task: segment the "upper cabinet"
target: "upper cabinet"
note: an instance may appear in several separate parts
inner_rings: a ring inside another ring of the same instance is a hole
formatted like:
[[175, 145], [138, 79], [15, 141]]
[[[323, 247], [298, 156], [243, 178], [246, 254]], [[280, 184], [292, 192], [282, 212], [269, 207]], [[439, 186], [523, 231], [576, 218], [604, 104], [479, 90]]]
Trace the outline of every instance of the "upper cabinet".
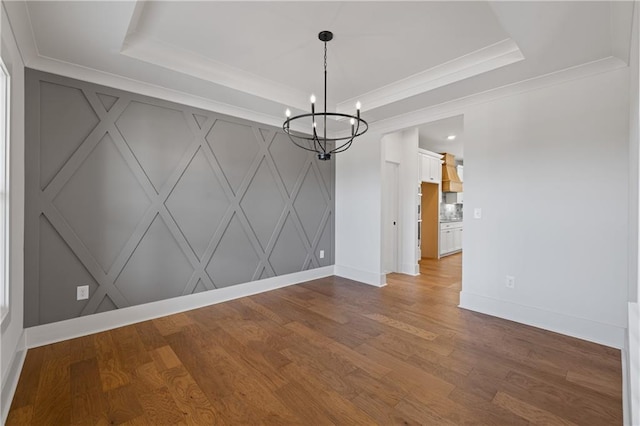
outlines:
[[420, 180], [424, 182], [435, 183], [440, 183], [441, 181], [442, 164], [441, 155], [428, 151], [420, 149], [418, 154], [419, 162], [419, 172]]
[[456, 167], [458, 175], [459, 178], [461, 182], [464, 182], [463, 173], [463, 165], [457, 165]]

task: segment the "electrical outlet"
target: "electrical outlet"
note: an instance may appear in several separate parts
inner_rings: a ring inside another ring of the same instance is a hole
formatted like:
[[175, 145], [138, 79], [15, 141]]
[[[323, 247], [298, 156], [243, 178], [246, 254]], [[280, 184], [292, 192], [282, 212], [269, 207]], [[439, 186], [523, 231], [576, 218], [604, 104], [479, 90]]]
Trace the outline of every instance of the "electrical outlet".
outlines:
[[78, 286], [77, 289], [77, 300], [85, 300], [89, 298], [89, 288], [88, 284], [83, 286]]
[[324, 251], [325, 250], [320, 250], [319, 254], [319, 258], [322, 259], [323, 259], [325, 254]]
[[513, 289], [515, 286], [515, 277], [513, 276], [509, 276], [507, 275], [506, 277], [505, 284], [507, 288], [509, 288]]
[[481, 219], [482, 217], [482, 209], [480, 208], [474, 208], [473, 215], [474, 219]]

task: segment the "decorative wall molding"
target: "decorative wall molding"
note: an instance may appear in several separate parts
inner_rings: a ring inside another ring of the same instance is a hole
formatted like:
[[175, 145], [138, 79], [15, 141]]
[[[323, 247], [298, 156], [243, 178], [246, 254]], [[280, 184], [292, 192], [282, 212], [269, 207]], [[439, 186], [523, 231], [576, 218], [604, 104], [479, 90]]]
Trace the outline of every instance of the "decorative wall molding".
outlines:
[[100, 332], [148, 320], [191, 310], [261, 293], [268, 291], [334, 275], [334, 265], [325, 267], [274, 277], [198, 294], [187, 295], [176, 298], [154, 302], [96, 314], [87, 317], [75, 318], [54, 323], [31, 327], [26, 329], [26, 348], [32, 348]]
[[501, 318], [589, 341], [619, 349], [623, 349], [625, 345], [625, 328], [593, 321], [513, 303], [463, 291], [460, 294], [460, 303], [458, 307]]
[[[214, 289], [333, 264], [334, 162], [318, 162], [312, 153], [293, 147], [287, 137], [275, 129], [234, 118], [28, 69], [27, 74], [27, 167], [26, 304], [27, 327]], [[90, 285], [89, 301], [75, 301], [75, 286]], [[327, 256], [321, 260], [317, 254], [323, 249]]]

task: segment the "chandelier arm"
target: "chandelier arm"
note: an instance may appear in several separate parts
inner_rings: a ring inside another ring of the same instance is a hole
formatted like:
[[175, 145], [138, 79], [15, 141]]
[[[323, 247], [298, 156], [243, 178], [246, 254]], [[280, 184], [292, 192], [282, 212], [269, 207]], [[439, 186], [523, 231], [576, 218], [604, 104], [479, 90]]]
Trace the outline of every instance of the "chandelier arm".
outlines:
[[351, 145], [353, 141], [354, 138], [351, 138], [346, 142], [338, 147], [334, 148], [330, 153], [338, 153], [346, 151]]
[[322, 148], [322, 146], [320, 142], [320, 140], [317, 133], [317, 130], [314, 126], [312, 136], [313, 146], [316, 147], [317, 145], [317, 149], [313, 150], [316, 152], [320, 152], [318, 151], [321, 150], [326, 153], [326, 150]]
[[326, 153], [326, 148], [323, 148], [317, 135], [314, 129], [314, 137], [315, 135], [314, 142], [314, 147], [316, 146], [319, 148], [314, 152], [319, 152], [320, 149], [323, 153]]
[[[351, 137], [347, 142], [331, 151], [331, 153], [338, 153], [343, 152], [350, 148], [351, 144], [352, 144], [353, 140], [358, 134], [361, 120], [359, 118], [358, 120], [358, 124], [353, 135]], [[365, 124], [367, 124], [367, 128], [368, 130], [368, 125], [365, 121]]]
[[317, 154], [317, 150], [313, 149], [311, 149], [302, 145], [301, 145], [294, 140], [296, 139], [293, 139], [297, 136], [293, 136], [288, 133], [287, 134], [292, 143], [300, 148], [312, 152], [316, 152]]

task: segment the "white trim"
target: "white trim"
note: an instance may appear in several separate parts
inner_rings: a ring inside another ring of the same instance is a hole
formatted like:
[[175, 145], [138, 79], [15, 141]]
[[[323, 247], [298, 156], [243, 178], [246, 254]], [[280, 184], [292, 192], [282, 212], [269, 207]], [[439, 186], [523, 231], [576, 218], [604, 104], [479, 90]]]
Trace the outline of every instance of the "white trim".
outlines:
[[501, 300], [462, 291], [460, 295], [460, 302], [459, 307], [470, 310], [532, 326], [619, 349], [623, 349], [625, 345], [625, 328], [576, 317]]
[[[262, 113], [169, 88], [71, 63], [43, 56], [38, 50], [27, 5], [25, 1], [2, 2], [8, 9], [11, 24], [25, 67], [56, 74], [84, 81], [161, 99], [257, 122], [278, 127], [282, 125], [283, 117]], [[138, 1], [132, 15], [132, 19], [136, 18], [136, 13], [140, 14], [140, 9], [144, 6], [144, 2]], [[305, 95], [302, 99], [307, 99]]]
[[404, 263], [403, 265], [402, 263], [402, 268], [401, 273], [408, 275], [415, 276], [416, 276], [420, 275], [419, 264], [417, 263]]
[[334, 272], [334, 265], [275, 277], [214, 290], [115, 310], [28, 328], [26, 330], [26, 347], [31, 348], [62, 341], [124, 326], [147, 320], [190, 310], [260, 293], [316, 279], [332, 276]]
[[467, 108], [484, 103], [538, 89], [619, 69], [628, 66], [625, 62], [615, 57], [609, 57], [526, 80], [525, 80], [464, 97], [445, 102], [421, 109], [370, 123], [370, 131], [385, 134], [417, 126], [429, 122], [463, 114]]
[[0, 415], [1, 423], [4, 424], [7, 418], [11, 403], [13, 399], [24, 363], [27, 351], [25, 345], [25, 340], [26, 336], [24, 330], [18, 344], [16, 352], [14, 353], [5, 377], [2, 378], [2, 388], [0, 392]]
[[629, 369], [628, 346], [628, 342], [626, 339], [625, 344], [625, 349], [621, 350], [622, 390], [623, 416], [623, 425], [631, 425], [630, 414], [631, 416], [630, 408], [631, 404], [630, 397]]
[[342, 265], [335, 265], [334, 275], [360, 282], [366, 284], [378, 287], [382, 287], [386, 286], [386, 274], [382, 273], [365, 271]]
[[625, 414], [628, 424], [636, 425], [640, 424], [640, 324], [640, 307], [638, 303], [628, 302], [628, 308], [627, 351], [623, 353], [623, 367], [627, 366], [623, 370], [623, 403], [625, 410]]
[[517, 62], [526, 59], [513, 39], [506, 39], [413, 75], [341, 102], [337, 106], [337, 112], [350, 113], [354, 111], [356, 101], [362, 101], [363, 111], [372, 110], [423, 93]]
[[235, 90], [302, 110], [306, 110], [309, 106], [307, 93], [243, 70], [229, 66], [188, 50], [176, 47], [153, 38], [134, 32], [126, 37], [120, 53], [129, 57], [216, 84], [224, 86]]
[[34, 69], [105, 86], [165, 100], [189, 106], [278, 127], [282, 126], [283, 118], [232, 105], [172, 89], [114, 74], [42, 56], [40, 56], [31, 60], [28, 66]]

